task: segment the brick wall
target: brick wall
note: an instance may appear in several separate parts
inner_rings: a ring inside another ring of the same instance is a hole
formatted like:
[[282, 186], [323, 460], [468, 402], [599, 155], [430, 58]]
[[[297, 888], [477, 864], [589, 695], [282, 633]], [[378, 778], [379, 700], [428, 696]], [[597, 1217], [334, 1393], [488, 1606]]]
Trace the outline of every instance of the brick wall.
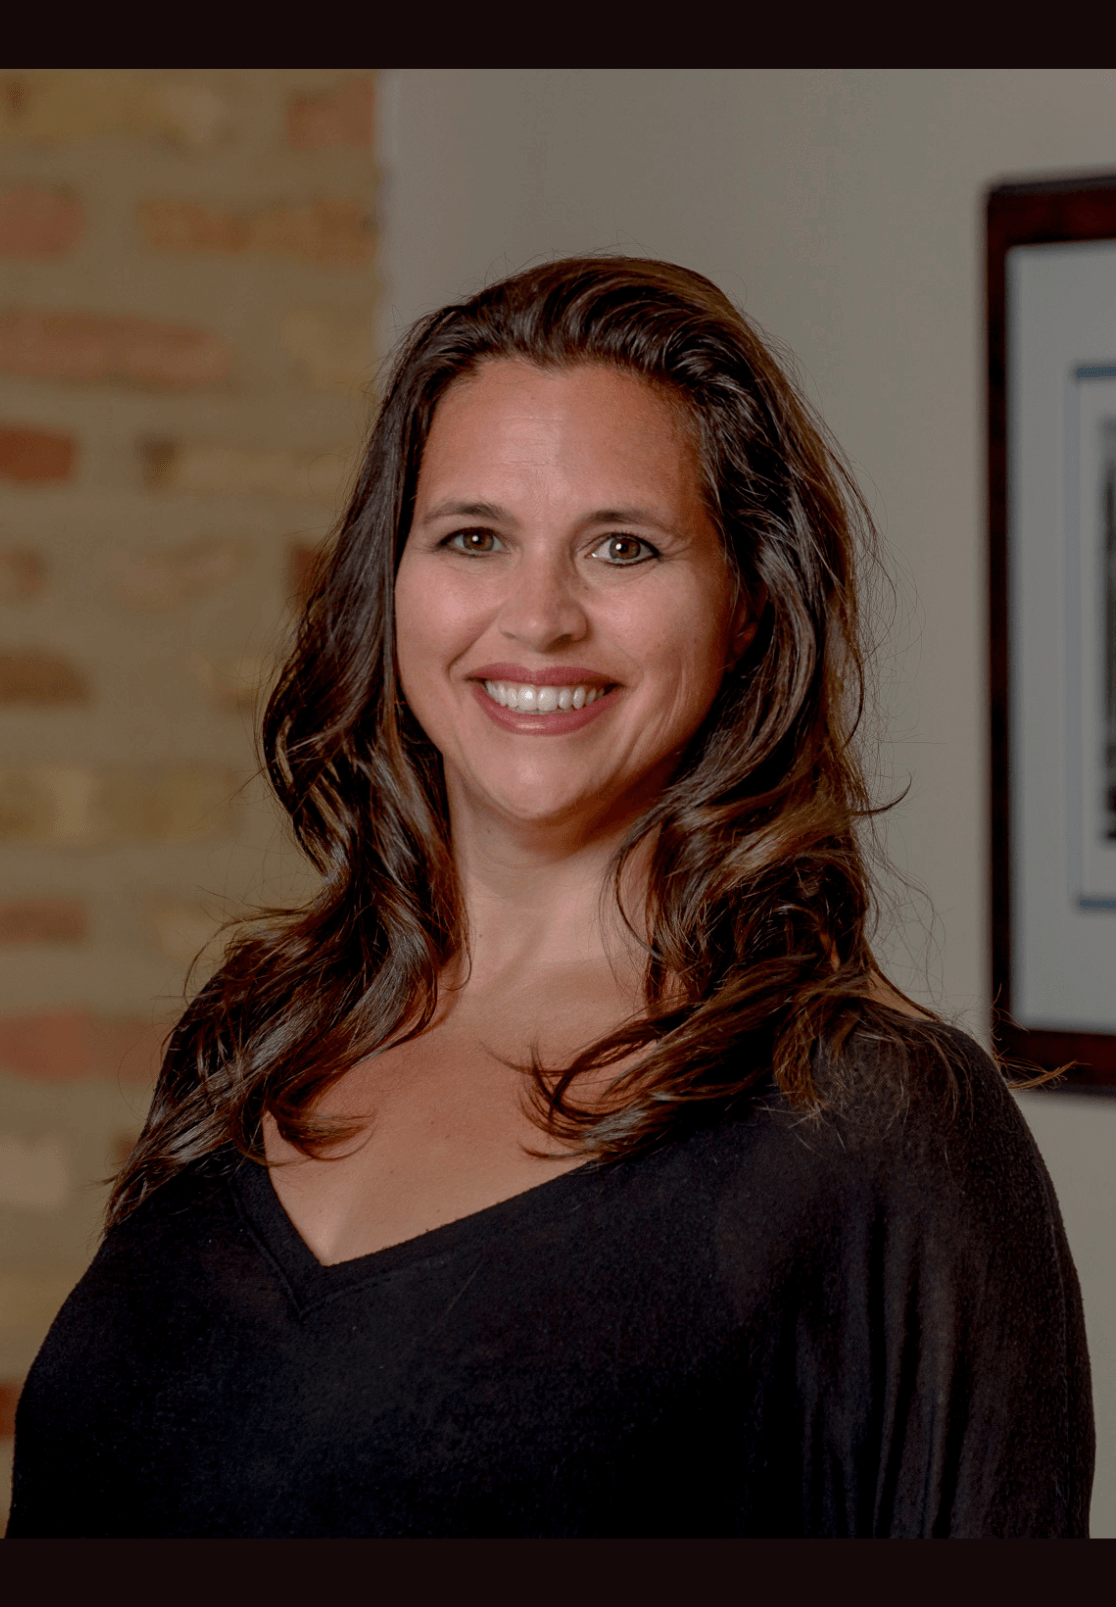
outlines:
[[367, 416], [375, 293], [373, 74], [364, 70], [232, 70], [161, 72], [32, 71], [0, 75], [0, 1437], [9, 1429], [21, 1379], [56, 1310], [94, 1251], [105, 1176], [131, 1145], [145, 1107], [161, 1036], [180, 1007], [190, 961], [238, 906], [297, 894], [303, 873], [254, 774], [252, 716], [290, 625], [289, 601], [310, 551], [334, 520]]

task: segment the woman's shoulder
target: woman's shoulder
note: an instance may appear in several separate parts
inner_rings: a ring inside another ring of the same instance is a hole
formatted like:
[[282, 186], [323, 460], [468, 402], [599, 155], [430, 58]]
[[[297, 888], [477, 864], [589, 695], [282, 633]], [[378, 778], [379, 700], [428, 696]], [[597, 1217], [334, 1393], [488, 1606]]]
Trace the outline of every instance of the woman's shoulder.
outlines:
[[230, 1268], [245, 1276], [246, 1257], [236, 1257], [237, 1242], [245, 1237], [225, 1178], [226, 1169], [204, 1164], [189, 1166], [158, 1187], [107, 1232], [93, 1260], [64, 1303], [36, 1359], [21, 1401], [21, 1417], [38, 1410], [45, 1396], [81, 1387], [87, 1369], [114, 1365], [114, 1357], [126, 1374], [129, 1354], [140, 1352], [176, 1327], [196, 1322], [199, 1313], [211, 1307], [222, 1280], [228, 1283]]
[[762, 1286], [798, 1290], [791, 1299], [815, 1300], [826, 1311], [877, 1299], [885, 1304], [915, 1298], [928, 1311], [961, 1303], [971, 1312], [1017, 1311], [1028, 1322], [1045, 1306], [1080, 1340], [1080, 1302], [1073, 1266], [1051, 1181], [1009, 1085], [995, 1062], [968, 1034], [941, 1023], [904, 1023], [866, 1020], [837, 1053], [819, 1056], [817, 1108], [796, 1108], [770, 1086], [766, 1094], [711, 1126], [682, 1167], [678, 1199], [705, 1197], [705, 1231], [715, 1237], [729, 1282]]
[[871, 1001], [838, 1049], [819, 1045], [815, 1055], [815, 1073], [821, 1107], [846, 1120], [876, 1120], [901, 1114], [906, 1120], [934, 1124], [963, 1120], [974, 1103], [990, 1102], [1009, 1122], [1015, 1107], [1006, 1075], [978, 1041], [960, 1027], [936, 1018], [901, 1013]]
[[707, 1141], [720, 1155], [719, 1169], [727, 1190], [769, 1188], [813, 1219], [820, 1208], [841, 1215], [892, 1213], [906, 1222], [963, 1219], [974, 1229], [996, 1223], [1006, 1232], [1013, 1212], [1048, 1223], [1057, 1210], [1043, 1162], [1003, 1072], [977, 1041], [954, 1025], [871, 1009], [838, 1050], [818, 1048], [814, 1067], [817, 1102], [811, 1106], [793, 1104], [772, 1084], [747, 1106], [741, 1102], [712, 1127]]
[[828, 1122], [844, 1148], [866, 1159], [893, 1160], [901, 1155], [908, 1166], [929, 1166], [958, 1178], [975, 1167], [983, 1172], [1007, 1166], [1028, 1175], [1041, 1168], [1037, 1150], [1002, 1068], [973, 1037], [955, 1025], [931, 1019], [914, 1019], [878, 1009], [868, 1013], [838, 1052], [818, 1054], [818, 1077], [822, 1124]]
[[844, 1144], [870, 1152], [940, 1155], [944, 1163], [992, 1155], [1004, 1149], [1032, 1161], [1038, 1155], [1004, 1071], [974, 1037], [955, 1025], [930, 1018], [915, 1018], [877, 1007], [869, 1009], [838, 1051], [819, 1049], [816, 1070], [822, 1123], [828, 1120]]
[[233, 1152], [221, 1152], [192, 1162], [155, 1187], [109, 1228], [82, 1285], [104, 1290], [137, 1278], [161, 1280], [170, 1268], [176, 1268], [180, 1280], [186, 1280], [187, 1270], [196, 1271], [198, 1262], [224, 1242], [244, 1236], [234, 1191], [228, 1186], [242, 1160]]
[[858, 1424], [848, 1465], [857, 1469], [865, 1421], [891, 1424], [897, 1435], [885, 1444], [886, 1482], [894, 1480], [893, 1533], [1026, 1534], [1082, 1533], [1088, 1493], [1090, 1446], [1087, 1355], [1079, 1290], [1054, 1193], [1026, 1123], [1000, 1068], [972, 1037], [952, 1026], [868, 1011], [840, 1050], [817, 1056], [818, 1108], [797, 1110], [774, 1089], [709, 1132], [714, 1194], [707, 1232], [742, 1331], [775, 1333], [797, 1377], [788, 1410], [805, 1400], [839, 1442], [849, 1423]]

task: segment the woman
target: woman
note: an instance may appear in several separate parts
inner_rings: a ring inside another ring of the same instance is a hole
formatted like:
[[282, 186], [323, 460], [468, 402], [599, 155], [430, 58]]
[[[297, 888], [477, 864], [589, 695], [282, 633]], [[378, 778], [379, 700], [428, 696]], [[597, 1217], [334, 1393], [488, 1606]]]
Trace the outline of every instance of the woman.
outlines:
[[313, 904], [247, 929], [172, 1035], [146, 1129], [114, 1188], [107, 1240], [45, 1341], [20, 1404], [12, 1536], [1064, 1536], [1085, 1534], [1092, 1427], [1079, 1294], [1049, 1181], [1000, 1074], [973, 1043], [905, 1002], [880, 976], [867, 943], [870, 889], [857, 835], [869, 805], [852, 743], [862, 692], [853, 549], [869, 522], [849, 477], [770, 350], [709, 281], [668, 263], [592, 257], [533, 269], [421, 321], [401, 351], [349, 510], [263, 724], [269, 776], [322, 880]]

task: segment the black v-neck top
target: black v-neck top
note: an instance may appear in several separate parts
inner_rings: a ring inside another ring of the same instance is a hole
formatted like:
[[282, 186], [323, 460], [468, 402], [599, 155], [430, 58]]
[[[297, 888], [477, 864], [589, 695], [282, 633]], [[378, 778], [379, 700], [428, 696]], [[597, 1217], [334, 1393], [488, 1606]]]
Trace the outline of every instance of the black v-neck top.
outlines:
[[180, 1175], [112, 1231], [43, 1343], [18, 1408], [12, 1537], [1083, 1537], [1093, 1456], [1088, 1371], [1079, 1291], [1049, 1180], [1015, 1104], [991, 1062], [960, 1033], [944, 1034], [962, 1086], [954, 1107], [934, 1053], [915, 1051], [903, 1090], [887, 1053], [863, 1041], [852, 1059], [851, 1087], [818, 1122], [789, 1113], [774, 1094], [656, 1152], [603, 1168], [585, 1167], [419, 1238], [331, 1267], [320, 1266], [286, 1217], [265, 1171], [251, 1164]]

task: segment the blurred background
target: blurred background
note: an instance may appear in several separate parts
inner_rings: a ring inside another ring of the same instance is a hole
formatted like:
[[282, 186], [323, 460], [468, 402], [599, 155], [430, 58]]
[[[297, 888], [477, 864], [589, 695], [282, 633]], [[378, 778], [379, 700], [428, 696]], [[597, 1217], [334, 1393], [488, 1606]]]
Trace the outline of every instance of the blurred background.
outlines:
[[[598, 248], [671, 258], [710, 276], [796, 357], [805, 387], [850, 456], [883, 531], [897, 596], [881, 618], [880, 687], [887, 734], [877, 779], [880, 793], [911, 787], [887, 824], [888, 853], [927, 899], [895, 887], [880, 951], [899, 983], [987, 1041], [989, 1021], [983, 279], [983, 193], [994, 181], [1116, 170], [1116, 70], [500, 70], [232, 69], [0, 72], [0, 1436], [9, 1432], [20, 1383], [55, 1312], [95, 1249], [106, 1175], [131, 1145], [145, 1111], [159, 1040], [181, 1006], [190, 961], [243, 904], [298, 896], [306, 878], [254, 773], [253, 716], [286, 637], [310, 556], [335, 519], [371, 412], [378, 362], [415, 316], [533, 261]], [[1019, 1096], [1056, 1183], [1085, 1293], [1099, 1420], [1093, 1534], [1116, 1538], [1116, 1098], [1056, 1093]]]

